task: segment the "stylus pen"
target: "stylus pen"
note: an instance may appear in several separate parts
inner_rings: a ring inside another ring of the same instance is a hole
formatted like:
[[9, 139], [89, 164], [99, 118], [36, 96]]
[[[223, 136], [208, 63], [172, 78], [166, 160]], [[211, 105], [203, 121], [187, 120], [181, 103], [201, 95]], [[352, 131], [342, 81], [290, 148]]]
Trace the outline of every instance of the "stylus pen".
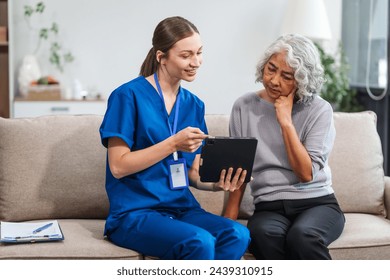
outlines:
[[35, 234], [44, 230], [48, 228], [54, 224], [52, 223], [48, 223], [50, 224], [47, 224], [34, 230], [33, 233], [34, 234]]

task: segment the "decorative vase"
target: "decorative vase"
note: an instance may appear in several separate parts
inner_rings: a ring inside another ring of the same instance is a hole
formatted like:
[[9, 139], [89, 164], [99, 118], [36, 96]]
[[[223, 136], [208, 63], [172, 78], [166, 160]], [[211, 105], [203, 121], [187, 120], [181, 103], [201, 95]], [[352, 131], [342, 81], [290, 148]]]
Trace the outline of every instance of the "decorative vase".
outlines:
[[22, 97], [27, 97], [28, 93], [28, 89], [32, 81], [38, 80], [41, 76], [41, 71], [37, 60], [35, 55], [33, 55], [29, 54], [29, 55], [24, 56], [21, 66], [20, 66], [18, 75], [19, 95]]

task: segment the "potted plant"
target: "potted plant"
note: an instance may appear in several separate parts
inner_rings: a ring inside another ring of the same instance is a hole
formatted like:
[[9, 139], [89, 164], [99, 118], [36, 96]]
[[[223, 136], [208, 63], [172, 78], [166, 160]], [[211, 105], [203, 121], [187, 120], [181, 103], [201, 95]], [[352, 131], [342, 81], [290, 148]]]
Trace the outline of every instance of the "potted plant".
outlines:
[[[62, 47], [57, 38], [59, 31], [59, 27], [56, 22], [52, 22], [51, 25], [42, 27], [39, 30], [39, 36], [37, 45], [35, 49], [34, 54], [38, 51], [41, 45], [42, 41], [50, 41], [50, 52], [49, 59], [50, 63], [54, 65], [56, 69], [57, 69], [63, 73], [65, 64], [73, 61], [74, 57], [71, 52], [64, 52]], [[24, 6], [24, 17], [26, 20], [30, 29], [34, 29], [31, 25], [31, 18], [35, 15], [39, 14], [43, 14], [45, 10], [45, 4], [41, 1], [36, 4], [35, 6], [27, 5]]]
[[356, 98], [356, 90], [350, 88], [348, 73], [350, 67], [341, 44], [340, 44], [335, 57], [325, 52], [323, 48], [318, 44], [316, 44], [319, 51], [321, 60], [324, 70], [325, 78], [326, 80], [321, 90], [320, 96], [331, 103], [335, 111], [350, 112], [362, 111], [362, 106], [358, 102]]
[[25, 55], [20, 66], [18, 75], [19, 93], [20, 96], [28, 99], [49, 100], [56, 100], [61, 98], [61, 90], [58, 79], [51, 75], [42, 76], [40, 67], [36, 56], [43, 43], [47, 42], [49, 45], [47, 49], [49, 52], [49, 61], [59, 72], [63, 73], [64, 71], [65, 64], [72, 62], [75, 58], [71, 52], [65, 52], [58, 39], [59, 26], [56, 22], [43, 26], [37, 27], [32, 25], [32, 19], [34, 16], [41, 15], [44, 13], [46, 6], [42, 0], [34, 5], [24, 5], [23, 15], [31, 31], [37, 32], [38, 36], [38, 40], [35, 49], [33, 53]]

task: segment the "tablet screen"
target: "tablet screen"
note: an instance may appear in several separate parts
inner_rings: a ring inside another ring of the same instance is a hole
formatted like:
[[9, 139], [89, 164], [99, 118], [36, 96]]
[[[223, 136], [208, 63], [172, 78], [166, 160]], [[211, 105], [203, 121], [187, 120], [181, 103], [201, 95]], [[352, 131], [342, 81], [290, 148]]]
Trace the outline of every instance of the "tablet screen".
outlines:
[[219, 181], [221, 170], [233, 167], [233, 177], [236, 170], [240, 167], [248, 171], [244, 182], [249, 182], [251, 177], [254, 160], [258, 141], [256, 138], [242, 137], [211, 137], [205, 139], [205, 143], [202, 148], [199, 171], [201, 182], [217, 182]]

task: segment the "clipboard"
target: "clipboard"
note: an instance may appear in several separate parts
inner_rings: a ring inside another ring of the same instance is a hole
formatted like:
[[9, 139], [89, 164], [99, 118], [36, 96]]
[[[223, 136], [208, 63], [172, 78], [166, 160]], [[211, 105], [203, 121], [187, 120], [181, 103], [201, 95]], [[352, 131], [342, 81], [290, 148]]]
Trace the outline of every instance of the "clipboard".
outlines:
[[210, 137], [205, 139], [205, 143], [202, 147], [199, 170], [200, 180], [203, 182], [217, 182], [219, 181], [221, 170], [233, 167], [233, 177], [236, 170], [240, 167], [248, 171], [244, 183], [250, 182], [258, 140], [253, 137], [222, 137], [218, 136], [216, 137]]
[[57, 241], [64, 240], [64, 236], [57, 220], [51, 220], [53, 221], [35, 222], [6, 222], [2, 221], [0, 224], [0, 243], [30, 243], [52, 241]]

